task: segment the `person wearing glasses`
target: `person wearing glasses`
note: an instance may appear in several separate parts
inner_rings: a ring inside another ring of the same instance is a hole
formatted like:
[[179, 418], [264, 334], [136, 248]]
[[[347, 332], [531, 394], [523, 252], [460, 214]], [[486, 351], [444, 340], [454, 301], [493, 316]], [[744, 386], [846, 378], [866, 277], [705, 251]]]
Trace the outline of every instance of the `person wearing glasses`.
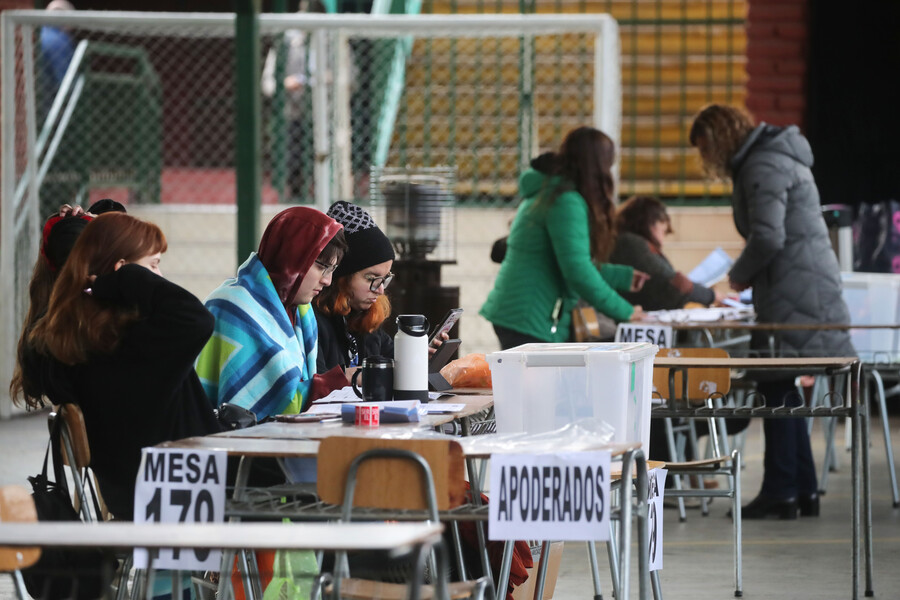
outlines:
[[331, 284], [333, 275], [347, 248], [341, 224], [319, 211], [308, 207], [292, 207], [277, 214], [267, 226], [258, 249], [239, 267], [236, 278], [227, 280], [207, 298], [205, 305], [215, 318], [215, 330], [197, 360], [196, 369], [205, 390], [214, 406], [231, 403], [254, 412], [259, 420], [278, 414], [296, 414], [307, 410], [312, 401], [347, 385], [347, 379], [339, 368], [317, 375], [318, 329], [311, 302]]
[[337, 366], [350, 372], [360, 365], [363, 359], [370, 356], [394, 357], [393, 339], [380, 326], [391, 315], [391, 303], [385, 292], [394, 276], [391, 270], [395, 256], [391, 242], [377, 226], [367, 211], [349, 202], [339, 200], [329, 208], [326, 214], [342, 225], [348, 250], [335, 271], [333, 284], [315, 298], [313, 305], [319, 331], [319, 352], [317, 360], [317, 371], [323, 373]]

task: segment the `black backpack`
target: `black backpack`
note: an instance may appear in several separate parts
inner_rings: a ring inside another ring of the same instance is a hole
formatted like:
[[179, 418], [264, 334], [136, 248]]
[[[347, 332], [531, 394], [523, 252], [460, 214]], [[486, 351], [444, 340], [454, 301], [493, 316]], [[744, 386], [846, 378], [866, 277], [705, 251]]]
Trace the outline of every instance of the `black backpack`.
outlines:
[[[44, 548], [37, 563], [21, 572], [27, 591], [32, 597], [47, 600], [75, 599], [80, 600], [93, 600], [106, 594], [118, 563], [111, 553], [96, 549]], [[71, 501], [59, 451], [60, 415], [53, 419], [48, 447], [44, 459], [42, 472], [28, 479], [32, 486], [34, 503], [39, 521], [82, 521]], [[54, 457], [53, 461], [56, 483], [48, 479], [48, 458], [52, 447]], [[88, 476], [84, 477], [93, 498], [96, 514], [100, 514], [95, 492]]]

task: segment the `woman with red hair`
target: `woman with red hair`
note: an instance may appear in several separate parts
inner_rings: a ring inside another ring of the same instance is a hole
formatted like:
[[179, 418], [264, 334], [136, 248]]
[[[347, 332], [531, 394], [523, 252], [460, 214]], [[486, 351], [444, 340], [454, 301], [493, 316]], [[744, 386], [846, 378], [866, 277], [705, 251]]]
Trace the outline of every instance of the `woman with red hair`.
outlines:
[[349, 249], [334, 273], [334, 283], [322, 291], [313, 303], [319, 330], [319, 352], [317, 360], [317, 372], [323, 373], [336, 366], [342, 367], [345, 371], [359, 366], [364, 358], [372, 356], [394, 357], [393, 339], [381, 329], [381, 324], [391, 315], [391, 304], [384, 292], [394, 277], [391, 270], [395, 255], [391, 243], [364, 209], [346, 201], [338, 201], [330, 207], [326, 214], [344, 226], [344, 237]]
[[75, 403], [82, 409], [91, 449], [92, 465], [108, 508], [117, 519], [130, 520], [133, 514], [134, 488], [142, 448], [177, 439], [214, 433], [221, 430], [192, 365], [213, 330], [213, 317], [191, 293], [160, 276], [159, 259], [168, 246], [164, 235], [156, 225], [115, 211], [93, 219], [82, 231], [58, 275], [47, 309], [27, 337], [41, 361], [38, 372], [41, 389], [53, 404]]

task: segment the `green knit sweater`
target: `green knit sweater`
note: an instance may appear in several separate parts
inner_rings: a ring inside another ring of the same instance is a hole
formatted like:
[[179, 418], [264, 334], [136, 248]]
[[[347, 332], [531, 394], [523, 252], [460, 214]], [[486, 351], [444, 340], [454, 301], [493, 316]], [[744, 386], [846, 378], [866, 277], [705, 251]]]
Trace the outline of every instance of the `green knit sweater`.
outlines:
[[[598, 269], [591, 260], [590, 252], [588, 210], [586, 202], [578, 192], [561, 185], [557, 177], [549, 178], [536, 170], [529, 170], [520, 177], [520, 192], [525, 199], [519, 207], [508, 238], [508, 248], [492, 290], [479, 313], [494, 324], [550, 342], [562, 342], [568, 339], [572, 310], [580, 297], [597, 310], [618, 321], [629, 320], [634, 308], [615, 291], [628, 291], [633, 277], [633, 267], [605, 264]], [[545, 189], [549, 194], [562, 189], [550, 207], [535, 205], [535, 200]], [[556, 331], [552, 333], [554, 310], [557, 300], [561, 300]]]

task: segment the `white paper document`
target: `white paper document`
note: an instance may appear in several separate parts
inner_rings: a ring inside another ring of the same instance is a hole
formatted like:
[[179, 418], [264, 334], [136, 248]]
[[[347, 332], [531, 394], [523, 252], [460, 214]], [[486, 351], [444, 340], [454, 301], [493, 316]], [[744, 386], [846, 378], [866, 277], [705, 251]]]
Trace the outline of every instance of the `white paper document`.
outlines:
[[362, 402], [362, 399], [357, 396], [353, 390], [352, 386], [349, 386], [333, 391], [326, 396], [318, 399], [313, 402], [313, 405], [322, 404], [358, 402]]
[[722, 280], [727, 274], [733, 263], [732, 259], [721, 247], [717, 247], [698, 265], [688, 274], [688, 278], [694, 282], [709, 287]]
[[315, 415], [321, 414], [322, 415], [328, 415], [339, 416], [341, 412], [341, 403], [335, 402], [327, 403], [321, 404], [313, 403], [304, 414]]

